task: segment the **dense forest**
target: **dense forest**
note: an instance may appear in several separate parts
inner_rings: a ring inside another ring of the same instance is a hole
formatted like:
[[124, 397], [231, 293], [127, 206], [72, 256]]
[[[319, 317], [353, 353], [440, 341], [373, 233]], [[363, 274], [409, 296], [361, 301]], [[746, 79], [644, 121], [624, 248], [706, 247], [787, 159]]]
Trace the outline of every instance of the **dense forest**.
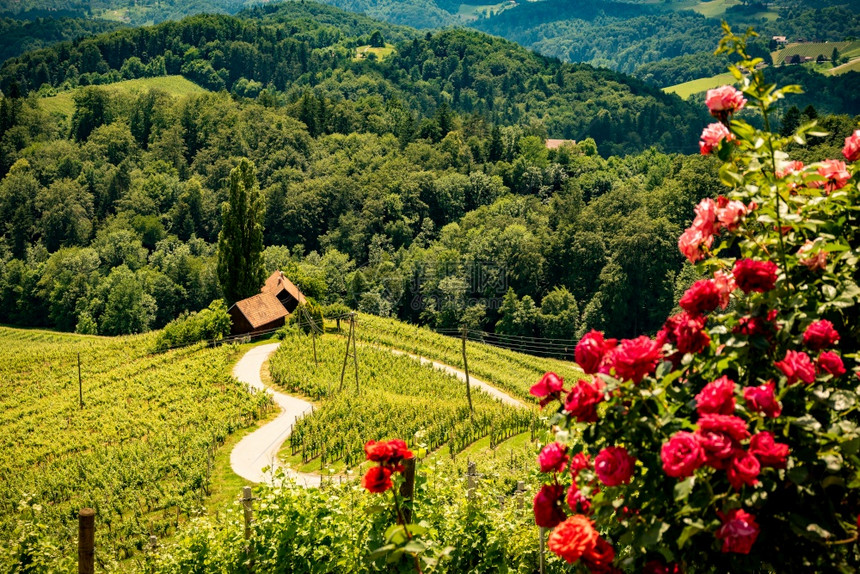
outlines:
[[[265, 204], [265, 270], [283, 269], [314, 300], [441, 327], [463, 325], [515, 335], [569, 338], [592, 327], [620, 336], [655, 330], [673, 306], [678, 290], [692, 280], [672, 240], [689, 222], [692, 204], [720, 190], [710, 158], [689, 155], [707, 118], [690, 105], [616, 73], [541, 57], [506, 41], [463, 30], [424, 34], [408, 28], [387, 27], [385, 40], [396, 44], [396, 52], [383, 60], [354, 60], [355, 49], [380, 30], [377, 21], [318, 4], [298, 4], [254, 9], [246, 17], [202, 16], [142, 29], [126, 29], [33, 52], [7, 62], [0, 71], [5, 97], [0, 103], [0, 322], [52, 326], [86, 333], [119, 334], [161, 327], [184, 310], [200, 310], [222, 295], [215, 270], [216, 248], [229, 172], [243, 157], [252, 161]], [[178, 72], [212, 91], [181, 97], [162, 91], [108, 91], [99, 83]], [[844, 116], [821, 118], [833, 136], [816, 142], [812, 154], [832, 153], [855, 121]], [[44, 111], [40, 95], [73, 88], [74, 111], [68, 116]], [[574, 139], [553, 150], [544, 145], [547, 136]]]
[[38, 18], [34, 20], [19, 20], [11, 18], [0, 18], [0, 35], [3, 39], [0, 49], [0, 62], [25, 52], [49, 46], [58, 42], [75, 40], [79, 38], [113, 30], [122, 26], [118, 23], [100, 20], [92, 20], [81, 18]]

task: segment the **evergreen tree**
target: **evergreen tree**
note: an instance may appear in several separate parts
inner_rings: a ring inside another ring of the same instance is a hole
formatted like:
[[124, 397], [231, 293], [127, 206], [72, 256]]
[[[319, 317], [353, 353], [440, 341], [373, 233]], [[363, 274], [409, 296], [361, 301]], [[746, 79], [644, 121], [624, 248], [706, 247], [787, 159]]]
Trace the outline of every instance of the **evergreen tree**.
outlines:
[[385, 47], [385, 42], [383, 36], [379, 30], [375, 30], [371, 35], [369, 42], [371, 47], [380, 48]]
[[229, 201], [222, 207], [222, 227], [218, 241], [218, 276], [225, 299], [230, 303], [259, 293], [265, 279], [262, 262], [263, 240], [263, 204], [257, 184], [254, 165], [248, 160], [243, 158], [237, 167], [230, 172]]

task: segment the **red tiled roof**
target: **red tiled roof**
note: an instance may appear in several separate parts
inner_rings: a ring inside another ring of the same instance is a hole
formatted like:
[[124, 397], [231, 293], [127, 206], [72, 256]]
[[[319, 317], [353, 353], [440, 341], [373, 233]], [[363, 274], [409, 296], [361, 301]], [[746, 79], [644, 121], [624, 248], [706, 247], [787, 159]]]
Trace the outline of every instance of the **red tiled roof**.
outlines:
[[289, 314], [276, 296], [270, 293], [262, 293], [239, 301], [234, 304], [255, 329], [261, 326], [285, 317]]
[[306, 301], [305, 297], [295, 284], [294, 284], [280, 271], [275, 271], [266, 281], [261, 291], [276, 296], [284, 289], [300, 304], [304, 304]]

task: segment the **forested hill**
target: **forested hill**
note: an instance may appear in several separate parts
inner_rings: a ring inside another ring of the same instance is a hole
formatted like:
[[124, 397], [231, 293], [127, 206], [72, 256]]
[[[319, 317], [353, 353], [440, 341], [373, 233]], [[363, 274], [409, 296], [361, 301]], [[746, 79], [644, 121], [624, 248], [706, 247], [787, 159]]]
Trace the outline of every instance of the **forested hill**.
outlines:
[[[238, 16], [196, 16], [151, 27], [122, 30], [29, 53], [6, 62], [0, 71], [0, 87], [7, 94], [14, 83], [22, 94], [47, 85], [55, 87], [105, 83], [150, 75], [181, 74], [213, 92], [225, 89], [242, 96], [257, 96], [264, 87], [268, 96], [277, 91], [293, 102], [311, 88], [317, 98], [333, 103], [379, 97], [418, 112], [417, 123], [446, 107], [461, 113], [479, 115], [494, 123], [528, 125], [549, 137], [571, 139], [594, 138], [603, 154], [634, 152], [653, 146], [669, 151], [695, 151], [696, 138], [701, 127], [702, 111], [639, 81], [608, 70], [568, 64], [533, 53], [513, 43], [469, 30], [449, 30], [424, 36], [413, 29], [384, 25], [369, 18], [313, 3], [290, 3], [254, 8]], [[381, 60], [356, 60], [356, 47], [370, 44], [370, 36], [378, 29], [386, 31], [384, 41], [397, 45], [393, 54]], [[353, 131], [353, 126], [340, 126], [335, 131]]]

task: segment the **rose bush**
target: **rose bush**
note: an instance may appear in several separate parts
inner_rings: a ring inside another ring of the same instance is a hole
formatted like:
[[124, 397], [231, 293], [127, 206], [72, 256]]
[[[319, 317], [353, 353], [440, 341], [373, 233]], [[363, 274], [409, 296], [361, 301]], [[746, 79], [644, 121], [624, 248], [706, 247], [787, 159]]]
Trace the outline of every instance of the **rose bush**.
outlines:
[[[729, 188], [723, 197], [704, 199], [696, 209], [693, 224], [679, 237], [679, 249], [701, 276], [680, 299], [681, 313], [669, 318], [657, 336], [615, 341], [594, 330], [584, 337], [574, 352], [577, 362], [592, 379], [567, 383], [551, 373], [531, 391], [550, 409], [557, 440], [541, 454], [540, 469], [548, 479], [533, 502], [537, 524], [551, 529], [547, 548], [585, 572], [855, 572], [860, 566], [857, 519], [860, 508], [860, 404], [858, 397], [860, 202], [859, 187], [860, 129], [845, 140], [844, 157], [806, 166], [788, 157], [789, 145], [803, 145], [807, 136], [816, 135], [814, 123], [802, 126], [788, 138], [772, 134], [769, 122], [776, 102], [800, 88], [768, 85], [745, 48], [750, 33], [739, 38], [726, 27], [718, 53], [736, 54], [740, 61], [730, 68], [742, 89], [726, 86], [709, 92], [705, 101], [716, 122], [704, 129], [700, 150], [721, 159], [720, 180]], [[741, 108], [759, 117], [762, 130], [736, 117]]]

